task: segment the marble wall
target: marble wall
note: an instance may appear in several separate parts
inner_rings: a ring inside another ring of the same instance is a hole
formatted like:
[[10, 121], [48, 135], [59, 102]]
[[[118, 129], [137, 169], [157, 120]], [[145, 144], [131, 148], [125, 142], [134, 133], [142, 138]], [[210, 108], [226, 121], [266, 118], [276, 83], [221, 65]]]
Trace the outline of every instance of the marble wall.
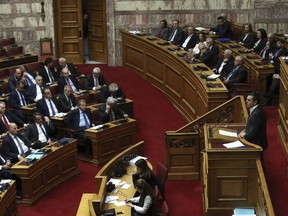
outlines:
[[[40, 47], [40, 38], [46, 37], [50, 37], [54, 38], [54, 28], [52, 0], [1, 0], [0, 3], [0, 38], [4, 38], [15, 37], [16, 41], [18, 45], [24, 46], [25, 52], [30, 52], [39, 53]], [[41, 16], [41, 2], [44, 2], [45, 16], [45, 20], [43, 23]]]
[[[121, 52], [121, 37], [120, 30], [125, 29], [134, 30], [138, 29], [151, 33], [155, 32], [161, 19], [167, 19], [169, 23], [175, 18], [179, 19], [182, 25], [192, 24], [195, 26], [203, 26], [207, 27], [216, 25], [216, 17], [222, 12], [228, 13], [228, 19], [238, 23], [251, 23], [255, 29], [263, 27], [269, 32], [277, 32], [282, 31], [288, 33], [288, 15], [287, 11], [288, 7], [288, 0], [184, 0], [106, 0], [107, 16], [108, 56], [109, 66], [122, 65]], [[27, 52], [39, 52], [39, 39], [42, 37], [52, 37], [54, 40], [53, 0], [0, 0], [0, 37], [4, 38], [11, 37], [15, 37], [18, 44], [23, 45]], [[41, 19], [41, 1], [45, 2], [45, 11], [46, 17], [44, 23]]]

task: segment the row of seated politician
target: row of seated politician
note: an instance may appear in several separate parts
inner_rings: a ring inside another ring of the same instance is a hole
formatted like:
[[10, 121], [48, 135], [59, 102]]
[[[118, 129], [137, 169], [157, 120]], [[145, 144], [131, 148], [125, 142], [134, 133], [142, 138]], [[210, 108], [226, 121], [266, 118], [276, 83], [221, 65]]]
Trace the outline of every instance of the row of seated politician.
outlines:
[[171, 27], [168, 27], [167, 20], [161, 20], [159, 29], [156, 34], [156, 36], [165, 40], [169, 43], [178, 46], [179, 49], [186, 50], [191, 61], [195, 61], [204, 63], [216, 73], [220, 74], [220, 77], [231, 93], [233, 91], [235, 83], [243, 83], [247, 81], [248, 73], [243, 64], [243, 56], [239, 55], [234, 58], [231, 50], [225, 50], [224, 55], [219, 58], [219, 50], [214, 40], [225, 41], [233, 39], [240, 45], [245, 47], [245, 53], [252, 53], [261, 57], [263, 62], [272, 63], [275, 67], [274, 74], [267, 78], [267, 92], [262, 95], [268, 99], [262, 105], [270, 105], [276, 93], [279, 89], [280, 77], [280, 62], [279, 57], [288, 55], [287, 49], [285, 46], [285, 42], [283, 39], [275, 37], [274, 33], [267, 33], [265, 29], [261, 28], [254, 32], [251, 25], [247, 23], [243, 25], [243, 29], [240, 35], [236, 37], [231, 27], [231, 23], [227, 20], [227, 16], [224, 12], [217, 18], [218, 24], [215, 28], [198, 32], [193, 26], [188, 26], [185, 31], [180, 27], [179, 20], [175, 19], [172, 22]]
[[[59, 58], [59, 64], [62, 69], [59, 77], [55, 71], [51, 58], [47, 58], [44, 63], [43, 67], [36, 73], [28, 72], [25, 66], [16, 67], [14, 72], [9, 79], [9, 94], [5, 94], [0, 103], [0, 168], [0, 178], [13, 178], [10, 169], [13, 164], [29, 155], [32, 149], [38, 149], [54, 142], [57, 138], [57, 129], [53, 123], [52, 119], [59, 114], [66, 113], [64, 120], [66, 126], [72, 130], [74, 138], [79, 139], [84, 145], [84, 152], [91, 156], [91, 141], [85, 134], [85, 130], [97, 124], [109, 122], [122, 118], [127, 118], [128, 116], [118, 105], [119, 102], [123, 102], [126, 98], [125, 94], [119, 86], [115, 83], [108, 83], [101, 72], [100, 68], [95, 67], [88, 76], [81, 76], [74, 65], [66, 62], [65, 58]], [[94, 112], [81, 97], [76, 97], [79, 90], [79, 80], [83, 81], [84, 87], [88, 92], [83, 95], [97, 95], [97, 101], [94, 97], [90, 102], [92, 105], [99, 104], [97, 114], [97, 119], [93, 117]], [[27, 122], [27, 117], [23, 112], [23, 107], [35, 106], [36, 102], [36, 108], [32, 122]], [[53, 95], [50, 89], [50, 85], [56, 85], [58, 90], [59, 94]], [[18, 191], [21, 185], [16, 184]]]

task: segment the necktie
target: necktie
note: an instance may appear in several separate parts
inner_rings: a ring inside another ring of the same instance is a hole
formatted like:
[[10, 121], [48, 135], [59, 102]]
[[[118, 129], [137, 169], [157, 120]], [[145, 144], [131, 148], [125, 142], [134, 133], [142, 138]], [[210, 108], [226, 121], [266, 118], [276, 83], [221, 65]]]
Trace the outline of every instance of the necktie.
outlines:
[[50, 82], [54, 82], [54, 79], [50, 69], [48, 68], [47, 68]]
[[53, 106], [51, 99], [49, 99], [49, 103], [51, 108], [52, 114], [53, 117], [56, 113]]
[[2, 162], [2, 164], [6, 164], [6, 160], [0, 155], [0, 159]]
[[94, 84], [96, 88], [99, 84], [98, 85], [99, 81], [98, 83], [98, 78], [94, 78], [94, 82], [95, 80]]
[[20, 91], [20, 96], [23, 106], [26, 106], [27, 104], [24, 97], [22, 93]]
[[45, 125], [40, 124], [40, 126], [39, 124], [40, 128], [45, 136], [48, 141], [48, 136], [46, 132], [43, 127]]
[[282, 48], [280, 49], [274, 54], [273, 58], [277, 58]]
[[9, 126], [7, 119], [5, 115], [3, 115], [2, 118], [5, 125], [8, 130]]
[[86, 127], [87, 128], [91, 127], [90, 126], [90, 124], [86, 115], [86, 113], [82, 112], [84, 119]]
[[33, 83], [29, 76], [27, 76], [28, 85], [31, 86], [33, 85]]
[[110, 121], [114, 121], [115, 119], [115, 114], [113, 110], [114, 109], [111, 109], [110, 114]]
[[21, 156], [23, 156], [24, 158], [25, 154], [25, 153], [21, 144], [20, 141], [19, 141], [17, 136], [14, 137], [20, 149], [20, 152], [19, 152]]

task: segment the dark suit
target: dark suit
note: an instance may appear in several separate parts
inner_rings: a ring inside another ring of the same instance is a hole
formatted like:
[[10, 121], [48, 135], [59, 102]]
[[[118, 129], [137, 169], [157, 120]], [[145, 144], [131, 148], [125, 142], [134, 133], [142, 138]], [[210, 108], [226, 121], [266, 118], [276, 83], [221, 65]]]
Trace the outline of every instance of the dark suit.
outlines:
[[200, 53], [196, 55], [195, 54], [195, 58], [200, 60], [201, 62], [205, 64], [209, 67], [215, 67], [215, 65], [216, 65], [218, 61], [217, 62], [219, 50], [217, 46], [216, 45], [212, 45], [209, 49], [208, 47], [206, 51], [202, 56], [201, 53]]
[[255, 53], [260, 54], [261, 50], [266, 46], [267, 38], [265, 38], [261, 39], [261, 40], [256, 47], [255, 44], [258, 40], [256, 40], [256, 42], [254, 44], [253, 49]]
[[107, 98], [111, 96], [115, 98], [119, 98], [126, 99], [126, 95], [125, 94], [119, 86], [118, 85], [118, 89], [114, 94], [110, 94], [112, 93], [110, 92], [108, 87], [103, 88], [101, 91], [101, 93], [100, 98], [101, 102], [105, 103], [107, 99]]
[[[4, 114], [5, 114], [6, 118], [8, 119], [10, 123], [12, 122], [17, 124], [20, 127], [24, 127], [22, 126], [26, 123], [23, 120], [16, 115], [11, 112], [12, 111], [6, 110]], [[0, 118], [0, 134], [7, 132], [9, 130], [6, 127], [6, 126], [2, 119], [2, 115]]]
[[[17, 93], [16, 89], [12, 91], [9, 96], [9, 100], [10, 106], [14, 109], [20, 109], [22, 107], [21, 104], [20, 99]], [[22, 93], [27, 105], [31, 103], [33, 101], [32, 98], [30, 98], [25, 90], [23, 91], [22, 92]]]
[[[37, 101], [36, 104], [36, 108], [37, 112], [40, 112], [42, 116], [47, 116], [47, 117], [51, 116], [49, 114], [49, 110], [48, 106], [44, 97], [43, 98]], [[56, 107], [59, 113], [59, 107], [58, 102], [55, 96], [52, 96], [51, 100], [52, 100]]]
[[234, 60], [235, 59], [231, 58], [226, 62], [222, 68], [221, 73], [219, 71], [220, 68], [224, 60], [224, 58], [221, 58], [218, 62], [215, 68], [216, 68], [216, 73], [220, 74], [221, 74], [221, 77], [223, 77], [227, 75], [230, 71], [232, 71], [234, 64]]
[[[184, 48], [186, 51], [191, 48], [194, 48], [197, 43], [198, 39], [196, 34], [193, 34], [189, 40], [185, 48]], [[184, 46], [183, 45], [185, 41], [189, 36], [187, 36], [183, 41], [184, 42], [180, 45]]]
[[[68, 84], [64, 78], [64, 77], [61, 76], [58, 81], [58, 92], [61, 94], [65, 93], [64, 92], [64, 88], [67, 84], [68, 86]], [[69, 75], [69, 77], [75, 87], [76, 87], [77, 91], [79, 90], [79, 84], [78, 80], [74, 77], [75, 76]]]
[[[36, 86], [37, 84], [30, 86], [27, 90], [27, 94], [28, 94], [30, 98], [34, 100], [36, 98], [37, 94], [37, 90]], [[40, 86], [41, 91], [43, 92], [43, 90], [45, 86]]]
[[235, 67], [234, 65], [234, 67], [227, 77], [227, 78], [229, 81], [229, 83], [238, 83], [245, 82], [246, 76], [247, 76], [247, 72], [244, 66], [242, 65]]
[[249, 116], [247, 122], [246, 129], [246, 133], [244, 137], [246, 140], [250, 142], [258, 145], [265, 149], [267, 148], [268, 144], [266, 133], [266, 115], [262, 108], [259, 106], [258, 105]]
[[177, 31], [175, 37], [174, 36], [173, 40], [171, 40], [173, 36], [176, 29], [173, 29], [170, 36], [168, 40], [171, 41], [172, 44], [177, 45], [181, 45], [183, 42], [185, 35], [184, 31], [179, 27], [178, 26]]
[[[68, 70], [70, 71], [71, 75], [75, 76], [73, 77], [77, 77], [79, 76], [79, 72], [78, 71], [72, 63], [67, 63]], [[57, 73], [60, 74], [61, 74], [63, 68], [59, 65], [57, 69]]]
[[[71, 101], [71, 104], [70, 102], [65, 94], [61, 94], [58, 99], [59, 107], [60, 112], [64, 112], [65, 113], [70, 112], [73, 105], [74, 108], [78, 103], [77, 100], [73, 94], [72, 93], [69, 97]], [[72, 106], [71, 105], [72, 102]]]
[[217, 34], [215, 35], [220, 35], [220, 37], [232, 37], [233, 35], [233, 33], [230, 27], [230, 22], [228, 21], [226, 21], [222, 24], [224, 25], [219, 25], [219, 24], [214, 28], [209, 29]]
[[[92, 73], [88, 75], [86, 81], [85, 79], [84, 88], [86, 90], [92, 90], [93, 88], [94, 86], [95, 88], [94, 82], [93, 73]], [[101, 73], [98, 78], [98, 81], [99, 85], [103, 86], [104, 85], [106, 84], [106, 81], [103, 75]]]
[[[242, 42], [244, 44], [242, 45], [249, 49], [253, 48], [253, 44], [254, 45], [256, 41], [256, 37], [255, 32], [250, 32], [246, 38], [245, 38], [245, 34], [246, 36], [246, 33], [241, 34], [240, 39], [239, 37], [238, 42]], [[244, 37], [245, 39], [244, 41]]]
[[[88, 128], [84, 127], [79, 127], [80, 121], [80, 113], [79, 108], [73, 110], [65, 116], [64, 120], [66, 125], [67, 126], [73, 129], [74, 129], [74, 136], [77, 138], [81, 139], [84, 144], [85, 148], [85, 152], [88, 154], [91, 154], [91, 148], [92, 148], [91, 144], [91, 140], [85, 135], [85, 131], [84, 130]], [[90, 122], [90, 128], [92, 125], [92, 116], [91, 112], [89, 108], [86, 108], [84, 112], [88, 118]]]
[[100, 123], [105, 123], [116, 120], [117, 119], [124, 118], [123, 114], [124, 115], [125, 114], [123, 110], [119, 108], [116, 104], [112, 107], [113, 113], [114, 111], [114, 116], [112, 115], [111, 108], [110, 109], [110, 110], [107, 114], [106, 111], [106, 103], [99, 107], [99, 115]]
[[[7, 135], [3, 141], [3, 144], [2, 149], [3, 153], [6, 157], [10, 158], [15, 162], [19, 161], [18, 156], [20, 154], [14, 141], [10, 135]], [[21, 139], [28, 148], [29, 149], [31, 145], [31, 141], [27, 139], [27, 138], [20, 134], [17, 134], [18, 139]]]
[[[40, 68], [39, 73], [40, 76], [42, 76], [44, 84], [45, 83], [50, 83], [50, 81], [48, 73], [45, 67], [41, 67], [43, 68]], [[49, 68], [51, 72], [52, 77], [53, 77], [55, 83], [59, 78], [59, 75], [58, 77], [57, 73], [53, 67], [51, 68]]]
[[10, 169], [5, 169], [4, 170], [3, 165], [6, 165], [8, 158], [1, 154], [0, 160], [0, 164], [2, 167], [2, 169], [0, 169], [0, 179], [12, 179], [13, 177], [12, 173], [11, 173]]
[[[43, 143], [42, 145], [37, 142], [39, 139], [39, 135], [38, 130], [36, 124], [37, 123], [31, 123], [33, 124], [29, 124], [29, 125], [25, 131], [24, 134], [25, 137], [31, 141], [31, 142], [35, 142], [37, 143], [32, 147], [35, 148], [41, 148], [48, 144], [47, 143]], [[45, 129], [44, 130], [47, 136], [47, 140], [52, 137], [55, 133], [55, 128], [52, 122], [49, 123], [49, 126], [46, 122], [42, 122], [43, 125]], [[34, 146], [37, 144], [39, 146]]]
[[168, 27], [164, 29], [162, 28], [160, 28], [156, 35], [156, 37], [161, 38], [165, 40], [168, 40], [170, 34], [170, 30]]
[[16, 78], [14, 74], [9, 78], [8, 82], [9, 92], [12, 92], [16, 87], [17, 81], [18, 83], [21, 79], [22, 78], [18, 79]]

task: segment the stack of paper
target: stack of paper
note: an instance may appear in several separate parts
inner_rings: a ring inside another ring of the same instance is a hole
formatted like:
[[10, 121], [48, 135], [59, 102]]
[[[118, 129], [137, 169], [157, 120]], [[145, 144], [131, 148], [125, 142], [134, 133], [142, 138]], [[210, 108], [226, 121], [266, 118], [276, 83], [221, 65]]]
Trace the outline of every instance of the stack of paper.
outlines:
[[254, 208], [236, 208], [235, 207], [233, 216], [256, 216]]
[[140, 159], [148, 160], [147, 159], [147, 158], [142, 156], [138, 156], [130, 160], [130, 164], [135, 165], [136, 161]]

